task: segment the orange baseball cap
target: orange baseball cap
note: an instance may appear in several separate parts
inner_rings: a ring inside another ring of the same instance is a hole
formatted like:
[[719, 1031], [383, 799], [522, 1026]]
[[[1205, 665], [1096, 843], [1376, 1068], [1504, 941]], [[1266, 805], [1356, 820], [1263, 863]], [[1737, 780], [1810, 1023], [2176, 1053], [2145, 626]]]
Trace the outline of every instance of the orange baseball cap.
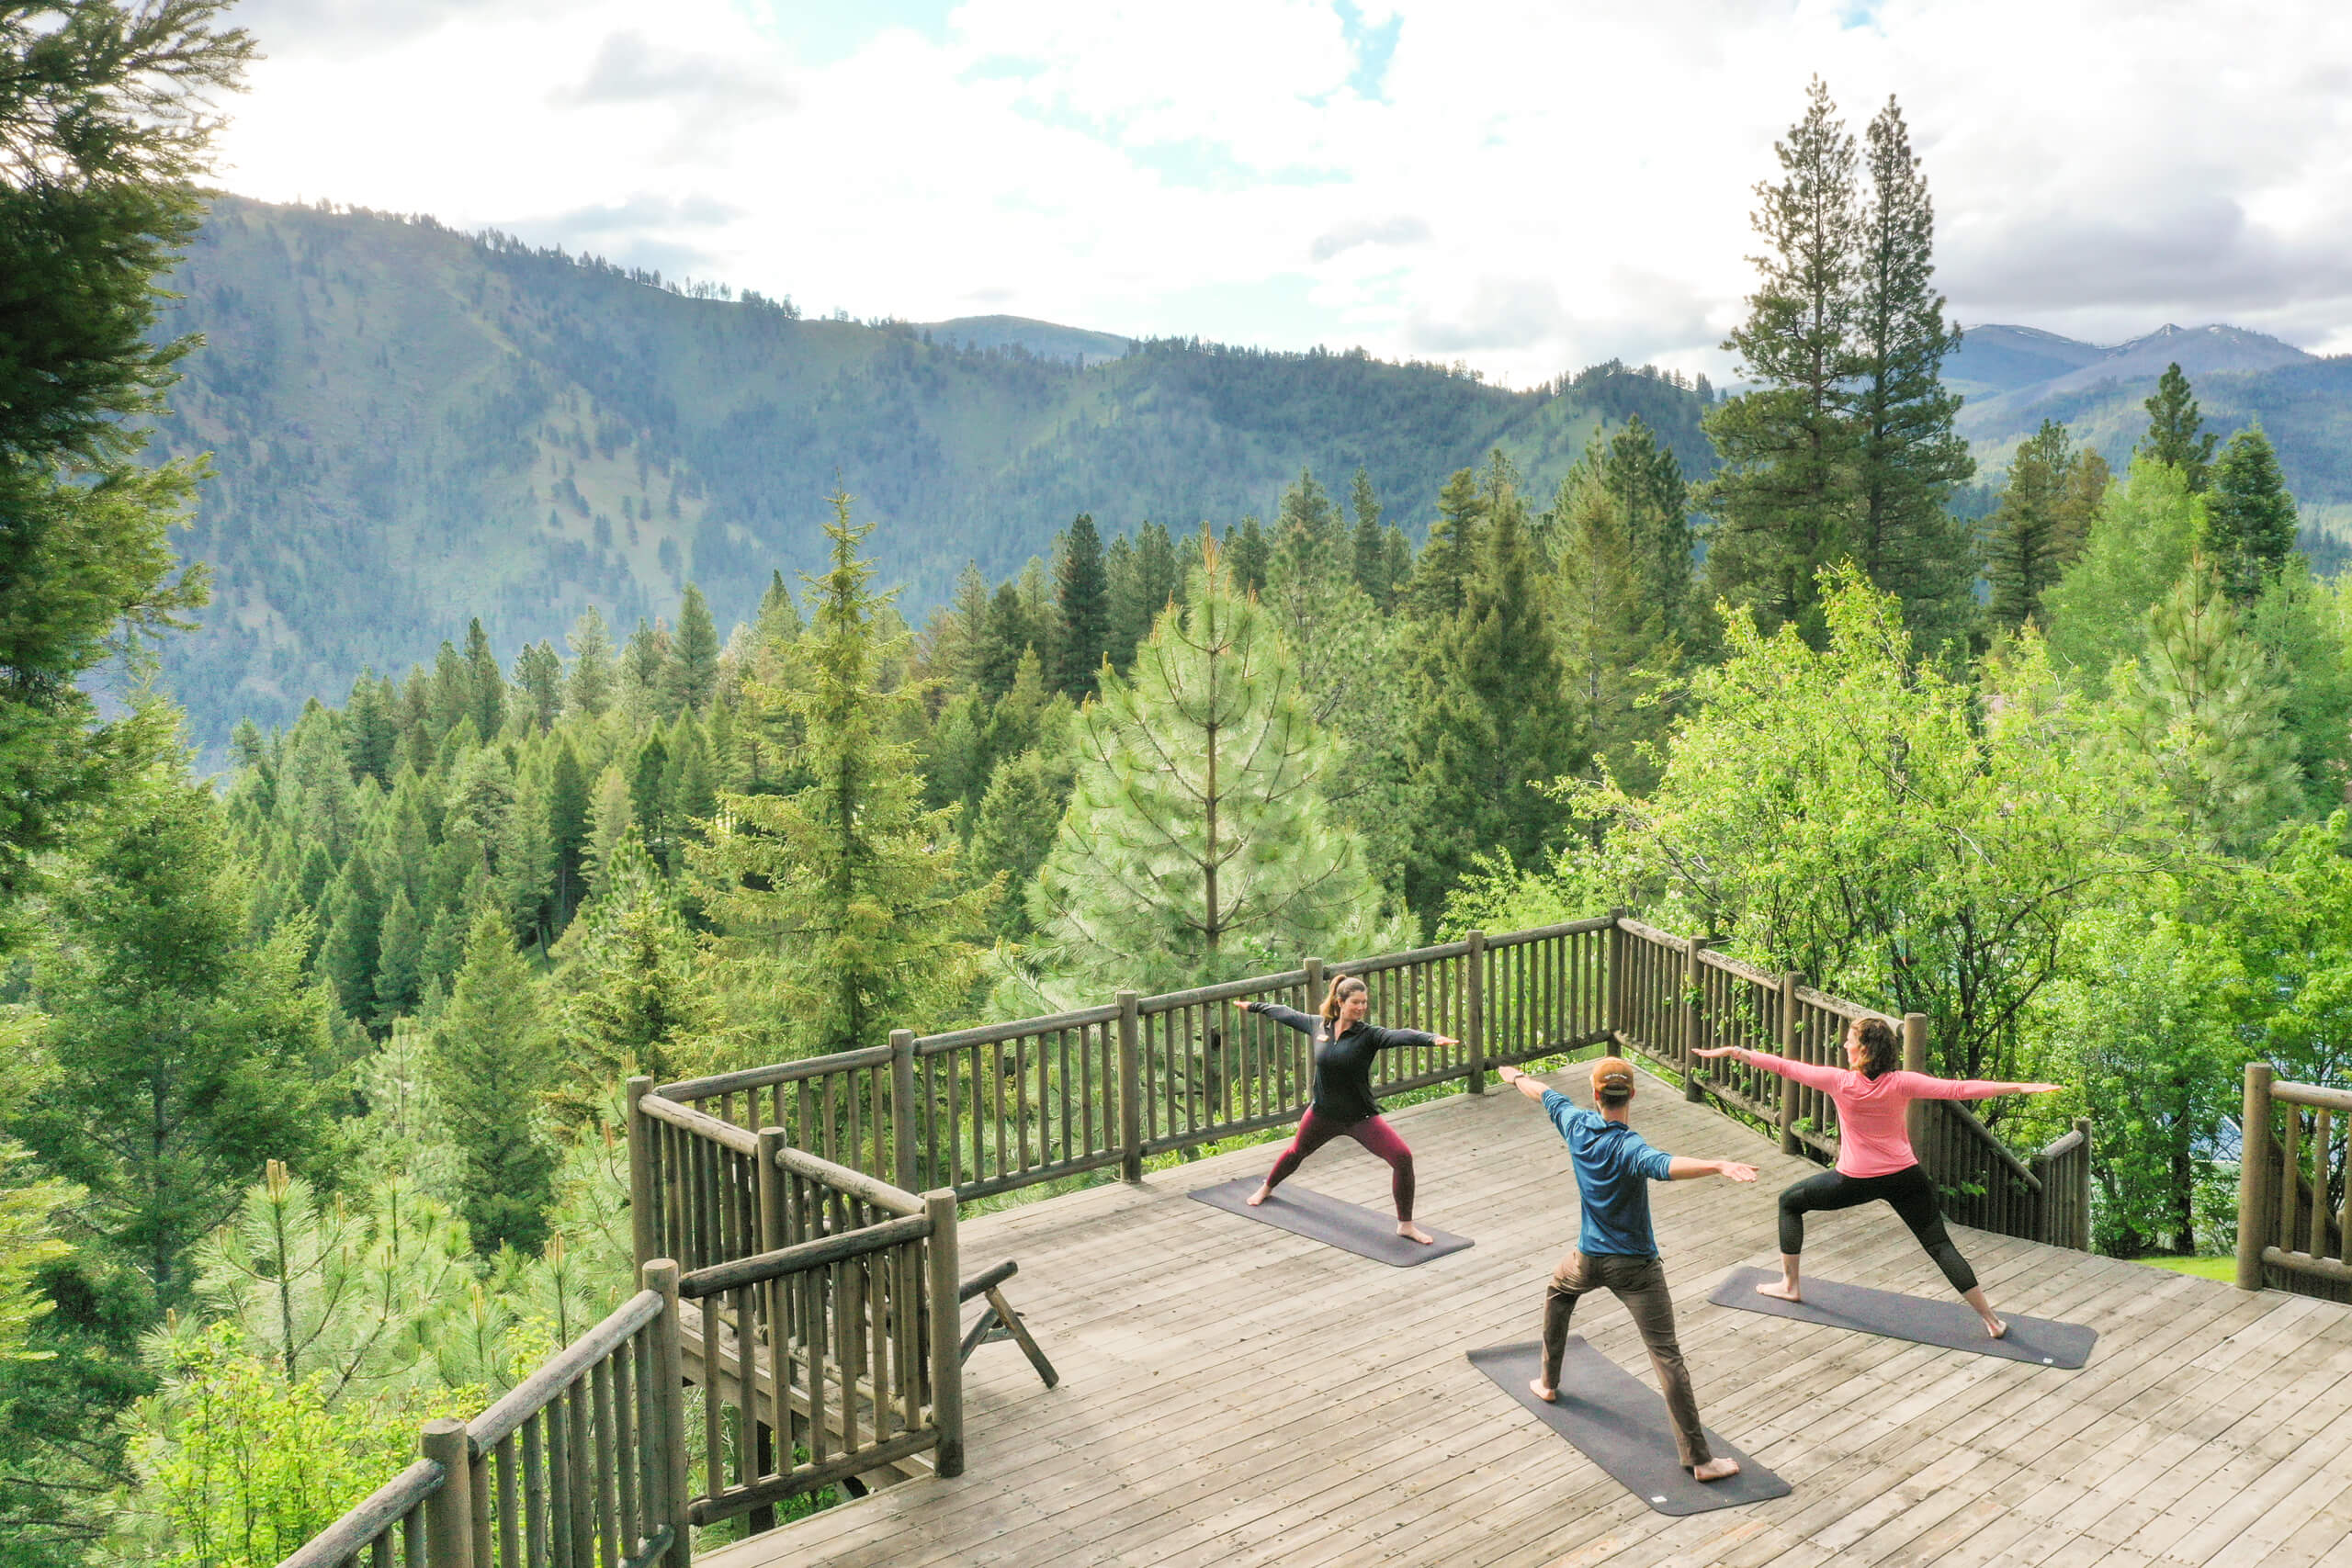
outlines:
[[1632, 1094], [1634, 1088], [1634, 1069], [1631, 1064], [1623, 1058], [1611, 1055], [1594, 1062], [1590, 1076], [1592, 1092], [1596, 1098], [1623, 1098]]

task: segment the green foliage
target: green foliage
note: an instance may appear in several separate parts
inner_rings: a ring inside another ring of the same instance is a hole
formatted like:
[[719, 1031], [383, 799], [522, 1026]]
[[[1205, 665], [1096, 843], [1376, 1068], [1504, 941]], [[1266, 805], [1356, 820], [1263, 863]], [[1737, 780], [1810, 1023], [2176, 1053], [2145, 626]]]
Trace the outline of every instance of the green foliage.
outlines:
[[499, 912], [485, 908], [474, 920], [466, 940], [464, 964], [432, 1035], [433, 1068], [444, 1134], [457, 1152], [457, 1207], [479, 1249], [488, 1252], [507, 1246], [532, 1252], [543, 1241], [557, 1162], [539, 1098], [551, 1085], [548, 1032], [532, 976], [515, 950], [511, 931]]
[[1292, 659], [1266, 607], [1240, 593], [1205, 536], [1202, 570], [1188, 605], [1164, 610], [1127, 678], [1113, 677], [1076, 720], [1077, 774], [1067, 814], [1029, 895], [1041, 961], [1050, 977], [1097, 997], [1122, 988], [1156, 992], [1258, 971], [1311, 949], [1339, 954], [1363, 949], [1375, 933], [1374, 899], [1355, 835], [1328, 822], [1319, 784], [1332, 764], [1331, 745], [1316, 731], [1292, 681]]
[[1857, 430], [1850, 417], [1849, 389], [1860, 369], [1853, 346], [1859, 240], [1855, 146], [1820, 80], [1811, 83], [1805, 116], [1776, 147], [1783, 178], [1756, 188], [1761, 205], [1750, 219], [1770, 252], [1756, 261], [1763, 276], [1746, 319], [1723, 345], [1739, 356], [1740, 374], [1760, 386], [1724, 401], [1705, 417], [1706, 431], [1724, 466], [1699, 502], [1716, 520], [1708, 539], [1707, 579], [1711, 595], [1750, 609], [1766, 633], [1794, 621], [1812, 637], [1823, 635], [1815, 586], [1819, 570], [1853, 553]]
[[854, 1049], [884, 1040], [891, 1028], [924, 1026], [969, 979], [978, 955], [966, 939], [979, 931], [995, 889], [963, 886], [951, 812], [924, 810], [910, 744], [897, 737], [923, 698], [917, 685], [881, 689], [880, 671], [904, 653], [905, 637], [885, 629], [888, 598], [869, 590], [872, 568], [857, 552], [872, 525], [852, 523], [849, 496], [836, 494], [832, 570], [809, 582], [818, 605], [797, 651], [806, 682], [779, 693], [752, 682], [746, 691], [795, 715], [805, 735], [793, 758], [812, 782], [791, 796], [729, 795], [707, 843], [690, 848], [689, 860], [753, 1034], [789, 1027], [788, 1043], [799, 1054]]
[[665, 671], [664, 710], [673, 714], [686, 710], [697, 714], [707, 710], [718, 684], [720, 649], [715, 624], [700, 587], [690, 581], [684, 588], [677, 630], [669, 649], [669, 664]]
[[2013, 632], [2030, 620], [2044, 624], [2043, 599], [2083, 550], [2108, 482], [2107, 466], [2095, 451], [2075, 451], [2065, 426], [2046, 418], [2038, 432], [2020, 445], [2012, 460], [1996, 508], [1987, 522], [1984, 552], [1990, 595], [1988, 613], [1996, 627]]
[[2199, 405], [2177, 361], [2165, 370], [2155, 393], [2144, 401], [2151, 423], [2134, 456], [2135, 464], [2142, 457], [2178, 470], [2190, 494], [2206, 491], [2217, 434], [2203, 431]]
[[2101, 679], [2117, 657], [2137, 653], [2144, 637], [2147, 614], [2180, 581], [2203, 527], [2204, 501], [2191, 492], [2180, 469], [2143, 458], [2134, 461], [2127, 483], [2110, 488], [2091, 524], [2081, 555], [2043, 597], [2049, 618], [2048, 644], [2053, 660], [2090, 680]]
[[603, 891], [557, 948], [564, 1077], [560, 1096], [575, 1111], [590, 1110], [608, 1086], [641, 1073], [664, 1083], [713, 1067], [710, 1036], [718, 1021], [697, 971], [697, 945], [680, 908], [678, 893], [632, 833], [625, 834], [605, 869]]
[[59, 941], [37, 961], [32, 994], [51, 1021], [44, 1037], [59, 1071], [28, 1100], [18, 1126], [47, 1168], [83, 1189], [75, 1221], [104, 1256], [138, 1272], [159, 1309], [185, 1297], [187, 1249], [225, 1218], [270, 1152], [305, 1158], [324, 1143], [323, 1077], [329, 1066], [325, 997], [303, 973], [309, 922], [292, 919], [257, 947], [248, 941], [245, 878], [227, 863], [219, 804], [174, 768], [155, 765], [110, 807], [103, 831], [51, 906]]
[[[1643, 789], [1651, 773], [1647, 747], [1657, 739], [1669, 709], [1658, 701], [1662, 682], [1679, 661], [1677, 601], [1658, 592], [1647, 570], [1661, 564], [1638, 530], [1623, 488], [1609, 483], [1607, 454], [1597, 437], [1588, 460], [1565, 479], [1544, 515], [1543, 532], [1553, 548], [1564, 707], [1595, 772]], [[1682, 563], [1682, 602], [1687, 604], [1690, 574], [1687, 551]]]
[[1109, 592], [1100, 537], [1091, 514], [1080, 513], [1069, 529], [1056, 567], [1056, 594], [1060, 621], [1056, 682], [1057, 689], [1079, 701], [1093, 693], [1108, 643], [1110, 609]]
[[2273, 447], [2258, 426], [2233, 434], [2212, 469], [2207, 501], [2205, 542], [2233, 603], [2242, 607], [2252, 602], [2286, 566], [2297, 538], [2297, 510], [2293, 497], [2288, 494]]

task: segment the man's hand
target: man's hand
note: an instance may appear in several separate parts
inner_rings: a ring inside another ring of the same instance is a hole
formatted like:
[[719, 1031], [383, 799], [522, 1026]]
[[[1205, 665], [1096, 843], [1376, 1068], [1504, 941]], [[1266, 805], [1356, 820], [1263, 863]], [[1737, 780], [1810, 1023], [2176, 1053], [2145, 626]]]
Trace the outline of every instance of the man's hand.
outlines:
[[1717, 1174], [1734, 1182], [1751, 1183], [1758, 1179], [1758, 1172], [1755, 1167], [1733, 1161], [1716, 1161]]
[[1540, 1080], [1515, 1067], [1504, 1066], [1496, 1070], [1498, 1079], [1504, 1084], [1516, 1089], [1530, 1100], [1540, 1101], [1545, 1090]]

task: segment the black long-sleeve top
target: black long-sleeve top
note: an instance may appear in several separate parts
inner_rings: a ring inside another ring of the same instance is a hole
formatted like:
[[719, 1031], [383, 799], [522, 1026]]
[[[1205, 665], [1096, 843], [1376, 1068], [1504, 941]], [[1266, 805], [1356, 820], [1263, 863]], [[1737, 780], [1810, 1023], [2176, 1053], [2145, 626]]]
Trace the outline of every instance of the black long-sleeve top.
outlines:
[[1349, 1125], [1377, 1114], [1378, 1107], [1368, 1080], [1373, 1056], [1382, 1049], [1405, 1046], [1435, 1046], [1437, 1036], [1420, 1031], [1386, 1029], [1361, 1021], [1334, 1039], [1327, 1038], [1322, 1017], [1278, 1005], [1261, 1003], [1250, 1010], [1308, 1035], [1314, 1044], [1311, 1108], [1317, 1116]]

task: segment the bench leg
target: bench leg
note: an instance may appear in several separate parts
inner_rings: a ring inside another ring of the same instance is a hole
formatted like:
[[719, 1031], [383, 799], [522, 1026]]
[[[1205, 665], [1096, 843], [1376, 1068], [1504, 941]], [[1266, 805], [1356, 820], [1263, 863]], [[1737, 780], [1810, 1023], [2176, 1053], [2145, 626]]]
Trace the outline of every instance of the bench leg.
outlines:
[[1004, 1325], [1018, 1344], [1048, 1390], [1057, 1385], [1058, 1376], [1052, 1364], [1026, 1329], [1021, 1319], [998, 1290], [992, 1288], [985, 1293], [990, 1311]]

